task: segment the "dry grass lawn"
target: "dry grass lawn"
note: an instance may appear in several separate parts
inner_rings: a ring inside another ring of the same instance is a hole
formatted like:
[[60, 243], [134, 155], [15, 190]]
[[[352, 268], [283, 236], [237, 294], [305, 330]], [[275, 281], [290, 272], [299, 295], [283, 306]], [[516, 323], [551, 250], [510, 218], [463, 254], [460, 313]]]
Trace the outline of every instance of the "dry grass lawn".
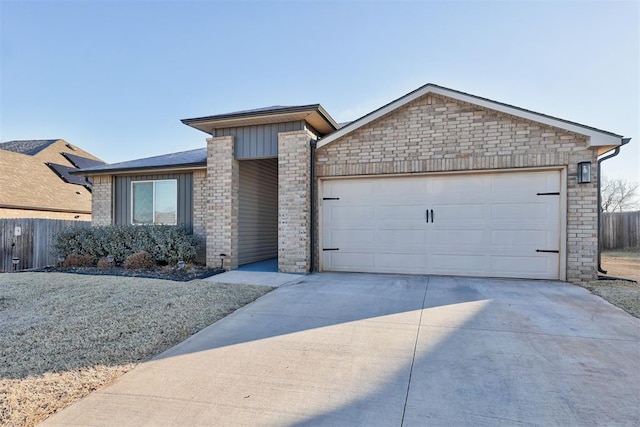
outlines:
[[640, 251], [613, 252], [605, 252], [602, 256], [602, 265], [608, 276], [616, 277], [635, 280], [636, 283], [618, 280], [601, 280], [587, 283], [582, 285], [593, 293], [599, 296], [636, 317], [640, 319]]
[[32, 426], [57, 411], [111, 381], [145, 360], [184, 340], [189, 336], [266, 293], [273, 288], [244, 285], [228, 285], [196, 280], [189, 282], [175, 282], [153, 279], [56, 273], [7, 273], [0, 276], [0, 426]]

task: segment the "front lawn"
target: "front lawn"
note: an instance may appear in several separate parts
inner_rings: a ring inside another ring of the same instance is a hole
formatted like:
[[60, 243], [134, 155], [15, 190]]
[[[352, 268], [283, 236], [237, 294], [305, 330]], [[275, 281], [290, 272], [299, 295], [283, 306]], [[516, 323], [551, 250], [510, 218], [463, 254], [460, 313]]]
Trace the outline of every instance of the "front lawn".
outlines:
[[7, 273], [0, 276], [0, 425], [17, 426], [32, 426], [57, 411], [129, 371], [139, 363], [167, 349], [246, 304], [268, 292], [273, 288], [244, 285], [230, 285], [198, 280], [183, 283], [156, 279], [52, 273]]

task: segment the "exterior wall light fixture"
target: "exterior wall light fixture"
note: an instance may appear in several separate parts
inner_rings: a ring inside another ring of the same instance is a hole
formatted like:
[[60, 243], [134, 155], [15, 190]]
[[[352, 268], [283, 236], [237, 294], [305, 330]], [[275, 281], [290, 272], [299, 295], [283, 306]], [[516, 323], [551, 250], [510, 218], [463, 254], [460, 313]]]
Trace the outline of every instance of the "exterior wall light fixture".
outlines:
[[578, 164], [578, 173], [577, 171], [578, 183], [581, 184], [590, 183], [591, 181], [591, 162], [581, 162], [579, 163]]

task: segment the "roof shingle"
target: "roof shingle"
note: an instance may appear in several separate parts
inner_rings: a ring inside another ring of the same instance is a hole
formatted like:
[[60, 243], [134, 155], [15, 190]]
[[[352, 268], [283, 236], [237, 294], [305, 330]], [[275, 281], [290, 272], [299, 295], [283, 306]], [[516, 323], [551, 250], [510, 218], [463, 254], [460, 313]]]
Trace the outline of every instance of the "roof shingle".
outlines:
[[59, 140], [57, 139], [50, 139], [46, 140], [16, 140], [0, 143], [0, 149], [4, 150], [32, 156], [36, 154], [45, 148]]

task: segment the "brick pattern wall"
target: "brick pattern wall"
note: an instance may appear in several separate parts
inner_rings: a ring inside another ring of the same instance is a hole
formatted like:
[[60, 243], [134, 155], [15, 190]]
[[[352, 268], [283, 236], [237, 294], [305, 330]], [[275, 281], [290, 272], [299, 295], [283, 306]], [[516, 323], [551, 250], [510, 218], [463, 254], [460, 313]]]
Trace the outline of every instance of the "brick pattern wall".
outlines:
[[207, 202], [210, 198], [210, 190], [207, 179], [207, 174], [205, 170], [195, 170], [192, 175], [193, 179], [193, 234], [199, 239], [199, 244], [197, 258], [198, 262], [206, 262], [206, 224]]
[[206, 207], [206, 266], [215, 267], [220, 266], [220, 259], [219, 254], [223, 253], [227, 255], [224, 265], [225, 269], [233, 269], [238, 267], [238, 205], [239, 171], [238, 162], [234, 157], [234, 141], [233, 136], [207, 138], [207, 159], [206, 194], [211, 196], [207, 198]]
[[[567, 280], [582, 281], [595, 279], [597, 272], [597, 218], [596, 153], [586, 147], [587, 138], [567, 131], [493, 111], [438, 95], [429, 94], [318, 150], [316, 156], [316, 177], [359, 175], [373, 175], [430, 172], [480, 170], [553, 166], [566, 166], [568, 171], [567, 188]], [[592, 184], [577, 184], [577, 162], [592, 161]]]
[[310, 142], [314, 135], [305, 130], [279, 133], [278, 142], [278, 181], [279, 185], [278, 214], [278, 267], [280, 272], [297, 273], [305, 273], [311, 270], [311, 238], [310, 185], [311, 181], [310, 166], [311, 147]]
[[112, 225], [113, 209], [113, 193], [112, 184], [113, 180], [112, 176], [93, 176], [92, 203], [92, 225], [97, 226], [105, 226]]

